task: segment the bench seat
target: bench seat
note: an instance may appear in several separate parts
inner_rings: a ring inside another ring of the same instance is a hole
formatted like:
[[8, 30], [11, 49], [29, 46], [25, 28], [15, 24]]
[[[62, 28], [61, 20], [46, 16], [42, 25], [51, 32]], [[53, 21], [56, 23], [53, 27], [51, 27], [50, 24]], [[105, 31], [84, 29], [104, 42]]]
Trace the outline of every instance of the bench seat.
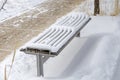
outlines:
[[91, 18], [87, 15], [83, 13], [72, 13], [68, 14], [69, 15], [63, 17], [56, 21], [56, 23], [52, 25], [42, 33], [35, 38], [28, 46], [27, 44], [24, 48], [20, 49], [26, 53], [31, 54], [35, 54], [39, 53], [44, 54], [54, 55], [58, 55], [62, 49], [66, 46], [69, 41], [80, 32], [80, 31], [90, 19]]
[[43, 66], [44, 62], [48, 60], [50, 58], [48, 57], [53, 57], [58, 55], [67, 45], [73, 38], [81, 34], [80, 33], [80, 32], [85, 25], [89, 22], [91, 18], [87, 15], [83, 13], [71, 13], [59, 19], [52, 25], [42, 33], [40, 34], [36, 37], [23, 47], [20, 50], [27, 54], [32, 54], [36, 55], [37, 60], [36, 64], [37, 62], [37, 75], [40, 76], [44, 76]]

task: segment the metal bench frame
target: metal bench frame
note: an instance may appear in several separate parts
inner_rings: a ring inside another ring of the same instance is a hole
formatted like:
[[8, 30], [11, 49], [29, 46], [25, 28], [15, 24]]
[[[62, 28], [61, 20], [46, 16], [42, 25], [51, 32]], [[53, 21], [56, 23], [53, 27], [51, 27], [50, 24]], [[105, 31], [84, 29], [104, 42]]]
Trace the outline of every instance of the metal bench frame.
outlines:
[[44, 76], [44, 71], [43, 67], [45, 62], [51, 57], [57, 56], [69, 43], [74, 37], [80, 37], [80, 32], [91, 19], [90, 17], [88, 20], [88, 21], [83, 24], [80, 28], [81, 29], [79, 29], [74, 33], [76, 34], [72, 34], [74, 35], [61, 47], [58, 51], [54, 53], [49, 51], [44, 50], [32, 49], [28, 48], [22, 49], [20, 50], [24, 52], [27, 54], [31, 54], [36, 53], [33, 55], [36, 55], [36, 59], [37, 63], [36, 61], [37, 65], [37, 76]]

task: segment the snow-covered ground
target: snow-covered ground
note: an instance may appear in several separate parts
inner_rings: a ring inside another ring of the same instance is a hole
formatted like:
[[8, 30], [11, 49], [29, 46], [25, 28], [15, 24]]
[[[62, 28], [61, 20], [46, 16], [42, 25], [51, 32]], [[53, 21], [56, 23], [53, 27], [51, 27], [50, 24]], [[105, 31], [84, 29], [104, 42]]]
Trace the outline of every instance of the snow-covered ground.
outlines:
[[[119, 67], [119, 57], [120, 49], [119, 51], [120, 43], [120, 36], [119, 38], [120, 32], [119, 33], [120, 29], [119, 30], [120, 23], [119, 25], [120, 20], [119, 17], [103, 17], [97, 16], [99, 17], [92, 17], [92, 20], [81, 33], [82, 38], [74, 38], [74, 39], [57, 57], [51, 58], [44, 64], [45, 78], [37, 77], [36, 74], [36, 60], [35, 56], [22, 53], [18, 51], [17, 52], [15, 60], [9, 80], [114, 80], [114, 79], [118, 80], [119, 74], [116, 74], [120, 72], [117, 70]], [[0, 79], [3, 80], [4, 65], [8, 65], [10, 64], [10, 60], [12, 56], [11, 54], [10, 56], [5, 59], [0, 65]], [[6, 68], [9, 69], [9, 67]]]
[[[4, 7], [5, 8], [0, 11], [0, 15], [3, 15], [1, 16], [0, 17], [0, 22], [6, 21], [4, 20], [17, 16], [15, 15], [19, 15], [26, 12], [27, 11], [29, 11], [30, 10], [35, 8], [33, 7], [45, 1], [48, 1], [46, 0], [7, 0], [7, 2]], [[115, 7], [115, 0], [110, 1], [112, 0], [100, 0], [100, 4], [101, 12], [103, 15], [114, 15]], [[87, 0], [85, 1], [81, 4], [77, 10], [82, 11], [84, 11], [88, 13], [89, 14], [93, 15], [94, 9], [94, 2], [93, 4], [94, 0]], [[2, 5], [5, 0], [0, 0], [0, 9]], [[120, 0], [119, 2], [119, 7], [120, 5]], [[84, 6], [85, 5], [87, 6]]]
[[[120, 79], [119, 74], [120, 76], [120, 66], [119, 62], [120, 58], [120, 33], [120, 17], [118, 16], [114, 17], [110, 16], [98, 16], [96, 17], [92, 16], [92, 20], [89, 23], [83, 30], [81, 33], [81, 38], [74, 38], [72, 41], [57, 57], [51, 58], [44, 64], [45, 77], [44, 78], [36, 76], [36, 57], [32, 55], [28, 55], [21, 52], [19, 52], [19, 49], [17, 50], [15, 60], [11, 73], [9, 77], [9, 80], [118, 80]], [[8, 74], [9, 70], [12, 59], [13, 54], [11, 54], [3, 61], [0, 64], [0, 80], [4, 80], [4, 70], [6, 64], [7, 66], [7, 72]], [[21, 2], [23, 1], [19, 1], [17, 2]]]
[[[0, 11], [0, 15], [3, 15], [1, 16], [0, 17], [0, 21], [7, 19], [11, 17], [13, 17], [17, 15], [19, 15], [23, 13], [32, 9], [34, 9], [34, 5], [35, 6], [47, 0], [7, 0], [7, 2], [4, 7], [5, 8]], [[2, 5], [5, 0], [0, 0], [0, 9]]]

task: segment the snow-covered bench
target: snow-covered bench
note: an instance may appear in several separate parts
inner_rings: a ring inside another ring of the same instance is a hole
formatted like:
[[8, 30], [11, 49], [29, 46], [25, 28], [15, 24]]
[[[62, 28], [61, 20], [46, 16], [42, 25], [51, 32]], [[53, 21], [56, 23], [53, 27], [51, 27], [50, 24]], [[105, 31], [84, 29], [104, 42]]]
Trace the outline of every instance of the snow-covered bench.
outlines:
[[43, 69], [43, 65], [46, 60], [50, 57], [53, 57], [58, 55], [67, 45], [75, 36], [80, 36], [80, 32], [85, 25], [89, 22], [91, 18], [87, 15], [83, 13], [71, 13], [63, 17], [56, 21], [56, 23], [52, 25], [42, 33], [35, 38], [31, 41], [30, 42], [30, 43], [26, 45], [22, 48], [21, 47], [21, 51], [22, 51], [28, 54], [33, 54], [37, 56], [37, 75], [40, 76], [44, 76]]

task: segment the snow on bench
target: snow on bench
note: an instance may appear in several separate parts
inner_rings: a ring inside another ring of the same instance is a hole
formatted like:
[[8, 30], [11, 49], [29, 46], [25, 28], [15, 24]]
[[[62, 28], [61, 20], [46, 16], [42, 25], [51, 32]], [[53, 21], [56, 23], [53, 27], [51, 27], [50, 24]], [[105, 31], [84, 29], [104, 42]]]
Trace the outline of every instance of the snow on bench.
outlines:
[[44, 76], [43, 71], [43, 63], [50, 57], [57, 56], [64, 48], [75, 36], [80, 35], [80, 32], [85, 25], [89, 22], [91, 18], [87, 15], [83, 13], [79, 13], [75, 12], [76, 13], [71, 13], [63, 17], [58, 20], [52, 25], [42, 33], [35, 38], [28, 44], [24, 46], [21, 50], [22, 51], [28, 54], [35, 54], [37, 57], [37, 75], [40, 76]]

